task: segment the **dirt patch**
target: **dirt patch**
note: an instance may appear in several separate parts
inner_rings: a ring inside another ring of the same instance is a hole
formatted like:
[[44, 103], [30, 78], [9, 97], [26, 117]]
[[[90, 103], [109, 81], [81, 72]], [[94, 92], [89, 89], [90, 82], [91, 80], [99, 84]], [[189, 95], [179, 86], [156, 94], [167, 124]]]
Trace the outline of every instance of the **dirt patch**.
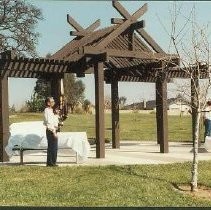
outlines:
[[200, 198], [208, 200], [211, 200], [211, 187], [204, 186], [200, 185], [198, 186], [198, 190], [194, 192], [191, 192], [191, 188], [190, 185], [177, 185], [179, 186], [174, 186], [176, 189], [177, 190], [181, 192], [182, 193], [190, 195], [196, 198]]

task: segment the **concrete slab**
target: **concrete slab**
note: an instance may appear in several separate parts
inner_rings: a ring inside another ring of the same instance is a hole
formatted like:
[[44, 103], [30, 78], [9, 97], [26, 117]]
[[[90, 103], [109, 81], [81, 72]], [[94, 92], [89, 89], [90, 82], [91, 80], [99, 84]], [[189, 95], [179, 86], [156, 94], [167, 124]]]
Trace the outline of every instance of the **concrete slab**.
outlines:
[[[170, 142], [169, 145], [169, 153], [165, 154], [161, 154], [159, 146], [156, 142], [152, 142], [148, 141], [147, 142], [137, 141], [122, 141], [120, 145], [120, 149], [112, 149], [111, 144], [106, 144], [106, 155], [105, 159], [96, 159], [95, 146], [91, 146], [91, 149], [88, 160], [82, 162], [80, 159], [78, 164], [76, 164], [76, 157], [74, 151], [65, 149], [66, 150], [59, 150], [58, 155], [58, 162], [59, 166], [66, 166], [87, 165], [91, 166], [108, 165], [123, 165], [146, 164], [161, 164], [174, 163], [179, 162], [192, 161], [193, 156], [191, 152], [192, 148], [192, 143]], [[35, 165], [46, 166], [46, 151], [24, 151], [24, 161], [25, 165]], [[206, 153], [206, 150], [202, 149], [199, 155], [199, 160], [211, 160], [211, 151]], [[1, 165], [19, 165], [19, 156], [17, 155], [11, 158], [9, 162], [5, 163], [1, 163]], [[203, 145], [200, 147], [203, 148]]]

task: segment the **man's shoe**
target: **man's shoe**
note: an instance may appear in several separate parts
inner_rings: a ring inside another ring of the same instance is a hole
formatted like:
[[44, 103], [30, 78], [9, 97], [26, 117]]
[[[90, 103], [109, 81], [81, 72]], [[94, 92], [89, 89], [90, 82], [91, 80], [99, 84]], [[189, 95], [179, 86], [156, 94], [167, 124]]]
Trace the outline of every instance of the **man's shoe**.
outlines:
[[53, 167], [58, 167], [60, 165], [54, 164]]

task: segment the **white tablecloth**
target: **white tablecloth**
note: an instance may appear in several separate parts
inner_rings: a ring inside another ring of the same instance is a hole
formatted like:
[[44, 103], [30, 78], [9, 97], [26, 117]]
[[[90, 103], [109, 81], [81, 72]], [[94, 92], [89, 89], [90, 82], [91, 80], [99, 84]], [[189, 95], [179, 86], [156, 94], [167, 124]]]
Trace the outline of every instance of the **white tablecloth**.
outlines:
[[[16, 153], [13, 150], [14, 147], [38, 149], [48, 148], [47, 147], [46, 129], [44, 125], [43, 126], [43, 121], [31, 121], [33, 122], [28, 122], [14, 123], [10, 125], [10, 137], [8, 143], [8, 144], [5, 149], [5, 150], [10, 157]], [[86, 132], [59, 132], [58, 135], [58, 148], [70, 148], [76, 152], [77, 152], [79, 159], [84, 160], [87, 158], [90, 150], [90, 145], [87, 139], [87, 135]]]
[[211, 150], [211, 136], [206, 136], [204, 145], [207, 150]]

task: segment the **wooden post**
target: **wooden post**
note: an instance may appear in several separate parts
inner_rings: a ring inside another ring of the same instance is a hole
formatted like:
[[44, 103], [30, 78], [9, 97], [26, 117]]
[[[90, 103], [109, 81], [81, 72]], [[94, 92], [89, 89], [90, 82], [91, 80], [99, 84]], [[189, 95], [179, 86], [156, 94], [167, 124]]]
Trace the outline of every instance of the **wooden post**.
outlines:
[[95, 110], [96, 114], [95, 119], [96, 117], [96, 125], [95, 123], [96, 129], [96, 158], [105, 158], [105, 148], [104, 129], [104, 75], [103, 62], [99, 62], [94, 65], [95, 82]]
[[23, 165], [23, 154], [24, 150], [20, 149], [20, 165]]
[[162, 76], [158, 78], [156, 82], [156, 104], [157, 104], [156, 108], [157, 126], [157, 137], [158, 141], [160, 144], [160, 152], [163, 153], [167, 153], [169, 152], [168, 141], [168, 125], [167, 106], [167, 83], [166, 79], [163, 79]]
[[51, 81], [51, 95], [54, 99], [55, 101], [55, 105], [58, 106], [59, 104], [60, 97], [61, 93], [61, 78], [57, 76], [52, 76], [50, 83]]
[[156, 122], [157, 126], [157, 144], [160, 144], [160, 140], [159, 136], [162, 134], [160, 134], [161, 128], [161, 124], [158, 122], [162, 121], [160, 119], [160, 115], [158, 114], [160, 114], [158, 110], [159, 110], [160, 103], [159, 98], [160, 100], [159, 93], [159, 86], [160, 84], [157, 80], [155, 84], [156, 88], [155, 86], [156, 94], [156, 120], [157, 124]]
[[120, 144], [119, 129], [119, 105], [118, 88], [118, 80], [114, 78], [114, 80], [112, 77], [111, 84], [111, 93], [112, 111], [112, 148], [120, 148]]
[[8, 143], [9, 135], [9, 113], [8, 94], [8, 78], [6, 75], [4, 78], [0, 78], [0, 161], [2, 162], [9, 161], [9, 157], [7, 155], [5, 151], [5, 148]]

